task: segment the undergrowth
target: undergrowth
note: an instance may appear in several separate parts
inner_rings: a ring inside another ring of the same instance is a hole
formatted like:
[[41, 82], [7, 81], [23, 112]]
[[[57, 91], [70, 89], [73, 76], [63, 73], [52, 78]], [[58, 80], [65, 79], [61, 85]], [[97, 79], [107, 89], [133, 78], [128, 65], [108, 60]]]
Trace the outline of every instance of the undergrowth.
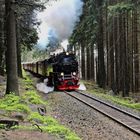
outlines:
[[28, 118], [28, 120], [32, 122], [33, 123], [38, 122], [43, 125], [39, 127], [45, 132], [50, 132], [48, 133], [59, 135], [59, 136], [64, 138], [66, 140], [80, 140], [80, 138], [74, 133], [67, 128], [59, 124], [57, 120], [56, 120], [50, 116], [42, 116], [37, 112], [35, 112], [31, 114]]
[[23, 104], [22, 102], [22, 98], [20, 98], [20, 97], [13, 94], [8, 94], [10, 95], [6, 95], [4, 98], [0, 99], [0, 110], [4, 110], [8, 112], [6, 113], [16, 111], [17, 112], [30, 113], [31, 111], [29, 107], [27, 106], [25, 102]]
[[108, 94], [101, 93], [100, 90], [98, 93], [96, 89], [96, 91], [94, 90], [90, 90], [92, 93], [99, 97], [102, 97], [115, 103], [126, 107], [134, 109], [140, 111], [140, 103], [134, 103], [132, 98], [124, 98], [117, 96], [112, 96]]
[[134, 101], [131, 97], [125, 98], [124, 98], [120, 96], [113, 96], [109, 94], [109, 91], [103, 89], [98, 87], [98, 86], [94, 84], [90, 85], [86, 84], [88, 83], [84, 81], [85, 85], [88, 87], [88, 91], [93, 94], [97, 96], [98, 97], [104, 98], [115, 103], [120, 105], [123, 106], [134, 109], [138, 111], [140, 111], [140, 103], [135, 103]]

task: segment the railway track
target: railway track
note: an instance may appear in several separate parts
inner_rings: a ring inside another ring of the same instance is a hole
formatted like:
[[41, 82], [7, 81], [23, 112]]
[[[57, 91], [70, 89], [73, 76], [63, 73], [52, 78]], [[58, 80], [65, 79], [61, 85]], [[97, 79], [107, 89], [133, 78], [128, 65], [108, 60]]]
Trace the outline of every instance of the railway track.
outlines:
[[84, 93], [77, 91], [73, 92], [69, 92], [65, 91], [66, 94], [72, 97], [88, 106], [108, 117], [120, 124], [127, 128], [135, 133], [140, 136], [140, 117], [134, 115], [130, 113], [116, 107], [111, 105], [111, 104], [106, 103], [96, 98]]

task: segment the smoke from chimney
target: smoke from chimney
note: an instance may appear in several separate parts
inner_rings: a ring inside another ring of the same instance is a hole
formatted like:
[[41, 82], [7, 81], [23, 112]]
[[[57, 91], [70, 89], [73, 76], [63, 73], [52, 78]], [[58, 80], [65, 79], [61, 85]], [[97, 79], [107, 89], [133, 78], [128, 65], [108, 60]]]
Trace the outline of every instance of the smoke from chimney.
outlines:
[[83, 2], [80, 0], [56, 0], [58, 1], [48, 2], [46, 6], [46, 10], [44, 10], [44, 12], [38, 14], [38, 17], [41, 21], [42, 22], [40, 26], [39, 37], [38, 45], [44, 48], [49, 44], [51, 46], [55, 46], [58, 42], [62, 42], [62, 41], [67, 39], [70, 37], [77, 22], [79, 22], [79, 18], [82, 13]]

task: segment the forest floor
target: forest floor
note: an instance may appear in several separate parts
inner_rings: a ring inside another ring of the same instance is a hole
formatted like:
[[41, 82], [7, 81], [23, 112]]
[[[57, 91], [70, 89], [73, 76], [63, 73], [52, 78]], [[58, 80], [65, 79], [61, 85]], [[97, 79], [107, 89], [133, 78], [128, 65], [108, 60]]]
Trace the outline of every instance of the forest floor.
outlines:
[[74, 133], [70, 130], [64, 126], [59, 123], [56, 119], [52, 117], [49, 113], [50, 108], [46, 100], [43, 100], [43, 98], [46, 99], [46, 96], [42, 96], [42, 94], [36, 91], [35, 87], [34, 87], [37, 81], [36, 82], [37, 78], [33, 78], [33, 82], [29, 77], [29, 80], [27, 76], [26, 79], [19, 79], [19, 83], [20, 95], [19, 97], [14, 95], [6, 95], [5, 97], [6, 82], [6, 78], [1, 76], [0, 77], [0, 103], [1, 101], [0, 108], [0, 120], [12, 121], [16, 121], [20, 124], [17, 126], [7, 127], [7, 125], [3, 124], [0, 123], [0, 140], [61, 140], [65, 139], [72, 140], [80, 140], [80, 138]]
[[123, 107], [126, 107], [131, 110], [138, 112], [139, 115], [140, 111], [140, 92], [134, 93], [130, 92], [129, 95], [129, 97], [122, 97], [122, 93], [121, 92], [116, 94], [115, 96], [115, 93], [111, 90], [107, 89], [105, 90], [101, 88], [98, 87], [97, 84], [93, 83], [95, 82], [89, 81], [83, 81], [83, 82], [87, 88], [88, 93], [91, 94], [92, 94], [104, 100], [106, 100], [110, 102], [115, 103], [117, 105], [119, 105]]
[[[0, 140], [40, 140], [38, 139], [43, 140], [57, 140], [59, 139], [55, 137], [57, 136], [54, 136], [45, 132], [41, 133], [40, 130], [30, 130], [26, 129], [28, 130], [20, 129], [7, 129], [6, 127], [2, 127], [5, 129], [1, 129], [0, 127]], [[0, 120], [15, 120], [19, 122], [21, 124], [25, 126], [26, 125], [31, 125], [29, 126], [33, 125], [28, 122], [19, 119], [16, 117], [24, 117], [25, 114], [23, 114], [19, 112], [14, 110], [12, 114], [11, 111], [9, 116], [6, 112], [6, 111], [0, 109]], [[0, 99], [1, 101], [4, 97], [6, 86], [6, 78], [2, 76], [0, 76]], [[20, 82], [20, 93], [25, 92], [26, 89], [24, 88], [27, 88], [24, 84]], [[35, 109], [35, 106], [34, 107]]]

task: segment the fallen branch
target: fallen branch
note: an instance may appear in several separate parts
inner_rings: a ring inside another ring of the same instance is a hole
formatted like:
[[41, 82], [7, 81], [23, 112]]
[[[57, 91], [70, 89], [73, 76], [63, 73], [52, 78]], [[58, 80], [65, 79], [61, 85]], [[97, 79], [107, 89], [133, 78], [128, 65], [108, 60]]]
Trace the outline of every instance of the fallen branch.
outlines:
[[37, 126], [37, 127], [41, 132], [42, 134], [43, 131], [39, 126], [38, 124], [33, 124], [33, 126]]

